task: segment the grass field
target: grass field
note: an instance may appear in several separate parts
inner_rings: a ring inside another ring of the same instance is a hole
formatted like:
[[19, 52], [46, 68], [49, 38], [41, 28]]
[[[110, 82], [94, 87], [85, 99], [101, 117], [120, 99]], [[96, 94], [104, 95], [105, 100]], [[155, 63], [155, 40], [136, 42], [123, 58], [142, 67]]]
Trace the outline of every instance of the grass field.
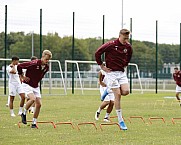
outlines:
[[[104, 110], [101, 112], [100, 121], [94, 121], [94, 114], [100, 104], [99, 91], [87, 91], [85, 95], [81, 95], [76, 91], [76, 95], [58, 96], [43, 96], [42, 101], [43, 103], [40, 115], [38, 121], [53, 121], [54, 123], [71, 121], [76, 129], [72, 129], [70, 125], [57, 125], [55, 129], [51, 124], [38, 124], [39, 129], [31, 129], [29, 125], [25, 125], [21, 124], [21, 128], [18, 128], [18, 121], [20, 121], [20, 117], [11, 118], [8, 108], [5, 105], [7, 101], [7, 97], [0, 97], [0, 144], [5, 145], [17, 144], [18, 145], [50, 145], [48, 144], [56, 145], [60, 144], [65, 145], [154, 145], [181, 145], [181, 120], [175, 120], [176, 124], [172, 124], [171, 118], [176, 117], [181, 117], [181, 109], [175, 99], [166, 99], [165, 96], [174, 96], [174, 93], [167, 93], [151, 94], [147, 93], [143, 94], [131, 94], [128, 96], [122, 98], [123, 115], [126, 120], [126, 124], [129, 130], [125, 131], [119, 130], [117, 126], [103, 126], [103, 130], [102, 132], [99, 126], [102, 121], [105, 114]], [[92, 125], [84, 125], [80, 126], [80, 132], [75, 125], [82, 122], [95, 122], [97, 127], [97, 131]], [[162, 120], [153, 120], [151, 125], [149, 122], [149, 117], [162, 117], [166, 120], [164, 124]], [[141, 119], [131, 119], [131, 124], [128, 120], [130, 116], [142, 116], [146, 123], [143, 123]], [[17, 96], [14, 105], [15, 113], [18, 114], [18, 107], [19, 99]], [[27, 119], [31, 121], [32, 115], [28, 114]], [[112, 116], [116, 116], [115, 110], [112, 111]], [[164, 104], [162, 107], [162, 101], [157, 100], [164, 100]], [[117, 122], [116, 118], [111, 121]]]

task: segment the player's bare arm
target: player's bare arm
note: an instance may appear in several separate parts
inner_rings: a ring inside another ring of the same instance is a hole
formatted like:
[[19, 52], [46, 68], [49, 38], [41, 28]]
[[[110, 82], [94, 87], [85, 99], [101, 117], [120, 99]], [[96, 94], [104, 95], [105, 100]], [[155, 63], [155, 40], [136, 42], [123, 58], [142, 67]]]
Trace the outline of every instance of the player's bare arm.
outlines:
[[111, 69], [106, 67], [104, 64], [100, 64], [102, 65], [99, 65], [102, 70], [108, 73], [111, 72]]

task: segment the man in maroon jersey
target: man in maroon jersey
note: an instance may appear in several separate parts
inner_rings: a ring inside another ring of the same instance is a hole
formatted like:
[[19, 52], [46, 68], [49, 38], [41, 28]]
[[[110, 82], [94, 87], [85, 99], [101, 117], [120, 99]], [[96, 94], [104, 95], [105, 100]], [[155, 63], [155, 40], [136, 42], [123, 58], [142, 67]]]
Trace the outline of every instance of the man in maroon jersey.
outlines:
[[[31, 128], [37, 128], [36, 124], [38, 116], [40, 111], [41, 105], [41, 97], [40, 90], [38, 84], [44, 76], [47, 71], [49, 70], [49, 66], [48, 63], [49, 61], [52, 57], [52, 53], [48, 50], [44, 50], [42, 54], [42, 58], [40, 59], [33, 60], [29, 62], [20, 63], [17, 68], [18, 72], [18, 73], [23, 80], [24, 80], [22, 84], [25, 92], [30, 99], [26, 104], [25, 109], [21, 116], [22, 118], [22, 123], [27, 124], [26, 117], [27, 110], [29, 109], [31, 105], [35, 102], [35, 109], [36, 107], [34, 114]], [[26, 69], [26, 74], [24, 77], [22, 69]]]
[[176, 97], [179, 102], [180, 102], [180, 106], [181, 106], [180, 97], [179, 98], [179, 93], [181, 93], [181, 71], [178, 70], [178, 67], [175, 67], [174, 70], [173, 77], [176, 82], [177, 86], [176, 87]]
[[[106, 72], [106, 76], [108, 80], [107, 86], [112, 89], [113, 92], [115, 97], [115, 107], [118, 118], [118, 121], [121, 129], [123, 130], [127, 130], [127, 128], [124, 122], [122, 115], [122, 111], [120, 103], [121, 99], [121, 95], [123, 95], [124, 96], [129, 94], [129, 89], [128, 80], [125, 71], [125, 67], [127, 67], [132, 55], [132, 46], [128, 43], [130, 31], [126, 29], [122, 29], [119, 34], [119, 38], [115, 40], [113, 40], [104, 44], [100, 47], [99, 47], [95, 53], [95, 58], [98, 65], [100, 65], [100, 68]], [[105, 54], [105, 59], [106, 65], [107, 66], [103, 65], [103, 61], [101, 60], [101, 56], [104, 52]]]

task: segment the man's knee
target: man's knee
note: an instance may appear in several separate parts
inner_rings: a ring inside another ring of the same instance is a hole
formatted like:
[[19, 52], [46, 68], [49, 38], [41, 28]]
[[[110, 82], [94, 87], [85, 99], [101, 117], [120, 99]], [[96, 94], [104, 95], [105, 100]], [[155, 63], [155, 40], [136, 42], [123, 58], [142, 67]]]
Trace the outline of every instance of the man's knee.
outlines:
[[129, 90], [125, 90], [121, 92], [121, 95], [125, 96], [129, 94]]

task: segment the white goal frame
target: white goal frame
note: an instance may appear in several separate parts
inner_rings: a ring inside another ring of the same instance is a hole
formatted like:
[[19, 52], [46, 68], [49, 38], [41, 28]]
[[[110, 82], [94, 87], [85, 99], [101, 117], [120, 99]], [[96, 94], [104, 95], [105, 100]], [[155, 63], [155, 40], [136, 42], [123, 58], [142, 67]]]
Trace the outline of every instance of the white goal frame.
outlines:
[[[64, 90], [64, 94], [57, 94], [60, 95], [67, 95], [67, 92], [64, 79], [63, 74], [63, 73], [60, 61], [58, 60], [49, 60], [49, 85], [50, 83], [49, 88], [49, 94], [51, 94], [52, 86], [52, 80], [51, 82], [52, 76], [51, 77], [52, 71], [52, 62], [57, 62], [59, 66], [61, 76], [60, 80], [61, 79], [63, 84]], [[13, 60], [11, 59], [5, 58], [7, 59], [3, 58], [0, 58], [0, 61], [9, 61]], [[29, 59], [19, 59], [19, 61], [25, 61], [23, 62], [28, 61], [32, 61]], [[57, 95], [56, 93], [55, 95]]]
[[[84, 94], [81, 76], [80, 75], [79, 63], [81, 63], [82, 65], [82, 63], [97, 64], [97, 62], [95, 61], [86, 61], [72, 60], [65, 60], [65, 87], [67, 91], [67, 67], [68, 69], [67, 65], [68, 63], [72, 63], [76, 64], [78, 75], [80, 85], [82, 94]], [[139, 72], [138, 65], [134, 63], [130, 63], [127, 65], [135, 66], [136, 68], [137, 73], [140, 86], [141, 92], [142, 94], [143, 92], [143, 90], [140, 76]]]

